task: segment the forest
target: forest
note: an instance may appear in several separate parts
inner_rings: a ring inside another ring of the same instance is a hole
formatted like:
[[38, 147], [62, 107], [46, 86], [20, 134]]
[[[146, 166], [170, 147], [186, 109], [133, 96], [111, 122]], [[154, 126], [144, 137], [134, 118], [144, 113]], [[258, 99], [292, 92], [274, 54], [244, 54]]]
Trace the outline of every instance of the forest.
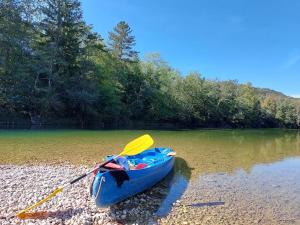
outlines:
[[93, 27], [84, 21], [80, 2], [76, 0], [0, 0], [0, 121], [3, 126], [9, 127], [13, 124], [29, 124], [37, 126], [57, 126], [87, 128], [248, 128], [275, 127], [300, 128], [300, 100], [287, 96], [275, 91], [253, 87], [250, 83], [242, 84], [235, 80], [224, 81], [207, 79], [196, 71], [183, 75], [165, 62], [158, 53], [151, 53], [141, 59], [135, 47], [136, 41], [133, 31], [127, 22], [121, 20], [109, 33], [109, 39], [105, 42], [100, 34], [93, 31]]

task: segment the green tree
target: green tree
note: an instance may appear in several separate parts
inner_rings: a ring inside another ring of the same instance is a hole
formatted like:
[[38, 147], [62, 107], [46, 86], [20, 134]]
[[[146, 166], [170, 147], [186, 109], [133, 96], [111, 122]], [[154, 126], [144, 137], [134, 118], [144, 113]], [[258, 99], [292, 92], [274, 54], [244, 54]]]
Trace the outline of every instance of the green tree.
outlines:
[[207, 100], [207, 95], [208, 91], [205, 84], [205, 79], [201, 77], [201, 75], [197, 72], [192, 72], [184, 78], [179, 78], [177, 81], [175, 99], [180, 108], [178, 114], [180, 119], [189, 126], [197, 127], [205, 125], [207, 122], [207, 112], [206, 108]]
[[135, 41], [135, 37], [132, 35], [132, 31], [130, 27], [125, 21], [120, 21], [114, 28], [112, 32], [109, 32], [109, 43], [110, 49], [113, 55], [119, 59], [121, 60], [130, 61], [136, 61], [138, 58], [138, 52], [133, 49], [136, 43]]
[[176, 121], [176, 108], [177, 106], [173, 94], [175, 92], [174, 88], [175, 84], [175, 80], [180, 76], [178, 72], [172, 69], [161, 57], [157, 52], [152, 54], [147, 54], [144, 62], [141, 62], [142, 74], [144, 74], [146, 83], [145, 88], [145, 103], [147, 114], [146, 116], [148, 121], [165, 122], [172, 122]]
[[38, 93], [43, 96], [45, 105], [45, 113], [51, 111], [58, 115], [68, 117], [78, 117], [82, 125], [86, 113], [92, 112], [91, 102], [96, 102], [95, 89], [90, 87], [92, 87], [93, 79], [87, 79], [87, 75], [82, 67], [84, 59], [82, 56], [87, 44], [87, 40], [93, 36], [89, 29], [83, 21], [79, 0], [46, 0], [42, 7], [43, 19], [39, 25], [40, 31], [39, 37], [36, 48], [38, 53], [36, 57], [36, 67], [37, 75], [35, 85]]
[[33, 49], [32, 48], [33, 26], [30, 21], [23, 18], [27, 15], [24, 9], [25, 4], [15, 0], [4, 0], [0, 2], [0, 99], [2, 111], [8, 110], [10, 113], [17, 112], [20, 114], [28, 114], [32, 109], [33, 100], [31, 97], [33, 93], [32, 85], [34, 78], [32, 64]]
[[295, 104], [291, 101], [287, 99], [282, 99], [284, 100], [279, 101], [277, 105], [278, 106], [276, 114], [276, 118], [280, 121], [280, 126], [284, 127], [295, 128], [297, 127], [297, 109]]
[[259, 127], [261, 126], [260, 113], [261, 112], [260, 107], [260, 102], [257, 95], [255, 91], [250, 83], [248, 83], [244, 85], [241, 85], [239, 89], [240, 91], [239, 95], [237, 96], [237, 100], [239, 104], [239, 120], [238, 122], [240, 126], [245, 127]]
[[219, 91], [216, 105], [218, 118], [219, 118], [220, 126], [224, 127], [229, 126], [229, 127], [233, 127], [237, 126], [238, 112], [239, 109], [237, 99], [239, 87], [237, 81], [224, 81], [219, 83], [219, 88], [218, 86]]

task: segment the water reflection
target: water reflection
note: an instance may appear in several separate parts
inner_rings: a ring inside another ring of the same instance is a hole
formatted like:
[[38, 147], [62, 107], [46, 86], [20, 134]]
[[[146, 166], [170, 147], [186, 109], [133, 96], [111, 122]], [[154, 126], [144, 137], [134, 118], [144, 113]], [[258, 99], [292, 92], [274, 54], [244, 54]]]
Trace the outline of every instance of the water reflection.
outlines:
[[212, 224], [283, 224], [300, 223], [299, 211], [300, 201], [300, 132], [291, 130], [243, 130], [241, 131], [201, 131], [190, 134], [189, 145], [183, 150], [177, 149], [184, 141], [186, 132], [174, 139], [174, 147], [179, 155], [185, 159], [189, 167], [192, 167], [189, 184], [179, 205], [173, 208], [172, 212], [162, 222], [166, 224], [173, 224], [180, 218], [187, 218], [191, 223]]
[[[242, 169], [249, 172], [254, 165], [275, 162], [289, 157], [300, 156], [300, 132], [292, 130], [275, 130], [222, 130], [196, 131], [172, 132], [155, 137], [161, 145], [168, 144], [173, 147], [179, 156], [185, 159], [188, 165], [194, 169], [192, 172], [191, 179], [197, 179], [200, 174], [225, 172], [226, 173], [231, 173], [238, 169]], [[165, 135], [172, 140], [172, 143], [167, 143]]]

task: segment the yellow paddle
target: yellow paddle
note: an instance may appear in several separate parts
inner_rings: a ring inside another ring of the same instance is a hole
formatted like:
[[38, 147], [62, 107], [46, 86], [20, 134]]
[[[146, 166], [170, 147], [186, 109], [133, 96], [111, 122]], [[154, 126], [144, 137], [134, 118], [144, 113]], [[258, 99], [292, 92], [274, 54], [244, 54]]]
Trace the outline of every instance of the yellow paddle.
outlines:
[[122, 156], [128, 155], [129, 156], [135, 155], [140, 153], [152, 146], [154, 142], [150, 135], [146, 134], [146, 135], [141, 136], [128, 143], [120, 154], [105, 162], [101, 164], [96, 168], [86, 173], [54, 190], [54, 191], [44, 198], [35, 204], [17, 213], [16, 216], [22, 219], [26, 219], [26, 212], [40, 205], [53, 197], [63, 190], [65, 188], [70, 185], [71, 185], [97, 170], [101, 167], [105, 166], [105, 165], [119, 157]]

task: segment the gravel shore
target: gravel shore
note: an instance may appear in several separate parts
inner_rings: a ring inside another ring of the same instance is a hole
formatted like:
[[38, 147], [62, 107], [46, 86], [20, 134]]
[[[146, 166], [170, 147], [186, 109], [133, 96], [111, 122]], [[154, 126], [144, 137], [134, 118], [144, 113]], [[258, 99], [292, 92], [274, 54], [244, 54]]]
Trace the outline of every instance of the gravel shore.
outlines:
[[90, 180], [86, 179], [73, 185], [55, 197], [33, 210], [35, 212], [49, 212], [48, 217], [41, 219], [31, 219], [21, 220], [17, 218], [9, 218], [9, 216], [38, 201], [40, 197], [48, 194], [55, 188], [64, 182], [76, 177], [84, 172], [88, 171], [88, 168], [69, 165], [52, 166], [48, 165], [31, 166], [27, 165], [20, 166], [12, 165], [0, 165], [1, 174], [0, 179], [0, 224], [6, 225], [13, 224], [39, 224], [43, 225], [50, 224], [82, 224], [86, 225], [91, 224], [123, 224], [127, 223], [150, 224], [156, 224], [157, 219], [155, 212], [160, 204], [160, 197], [161, 191], [159, 187], [155, 187], [150, 190], [111, 207], [103, 208], [97, 208], [93, 200], [89, 195], [89, 188]]

